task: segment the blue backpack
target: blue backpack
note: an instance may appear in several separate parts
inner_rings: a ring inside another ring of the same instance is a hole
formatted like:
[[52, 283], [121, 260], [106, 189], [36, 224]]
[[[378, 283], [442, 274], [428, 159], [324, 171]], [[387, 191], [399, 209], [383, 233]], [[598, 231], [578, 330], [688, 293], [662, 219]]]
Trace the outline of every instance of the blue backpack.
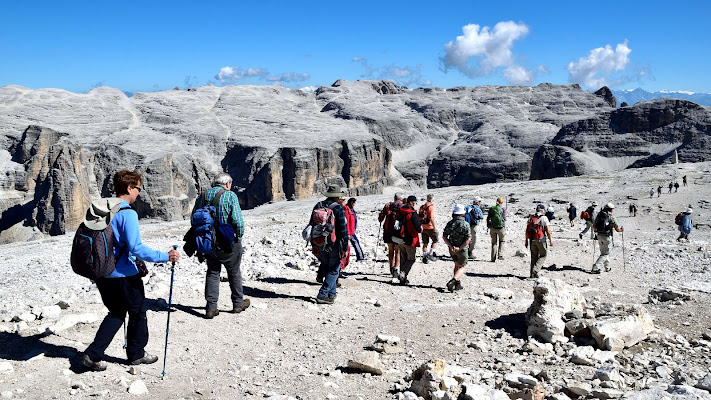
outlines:
[[217, 207], [219, 207], [219, 200], [225, 190], [221, 189], [215, 196], [210, 204], [207, 200], [207, 192], [203, 192], [202, 199], [203, 206], [195, 211], [191, 218], [191, 223], [194, 231], [196, 242], [196, 250], [198, 254], [213, 254], [216, 247], [217, 239], [215, 228], [216, 222], [219, 218], [217, 212]]

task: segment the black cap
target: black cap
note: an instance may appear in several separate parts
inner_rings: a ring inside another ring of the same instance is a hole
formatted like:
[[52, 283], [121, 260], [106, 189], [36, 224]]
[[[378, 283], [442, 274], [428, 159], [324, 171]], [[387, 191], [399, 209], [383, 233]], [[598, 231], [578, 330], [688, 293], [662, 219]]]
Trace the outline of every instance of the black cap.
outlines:
[[408, 197], [407, 200], [408, 204], [410, 202], [416, 202], [418, 201], [416, 196], [412, 195]]

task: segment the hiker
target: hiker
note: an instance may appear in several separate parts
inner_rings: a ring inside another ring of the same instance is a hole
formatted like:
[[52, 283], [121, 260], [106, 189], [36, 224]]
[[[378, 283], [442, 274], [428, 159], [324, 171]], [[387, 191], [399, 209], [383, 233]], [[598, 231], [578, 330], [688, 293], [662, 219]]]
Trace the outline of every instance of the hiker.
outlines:
[[[141, 191], [142, 176], [136, 171], [121, 170], [113, 176], [113, 184], [116, 198], [107, 199], [109, 207], [103, 215], [109, 215], [111, 209], [118, 203], [124, 211], [116, 213], [110, 223], [114, 236], [114, 246], [113, 250], [116, 261], [115, 271], [104, 277], [97, 278], [95, 282], [108, 313], [101, 323], [93, 341], [80, 356], [79, 363], [88, 369], [94, 371], [102, 371], [107, 369], [107, 364], [103, 360], [105, 352], [115, 335], [124, 323], [126, 314], [129, 316], [126, 333], [126, 352], [128, 363], [132, 365], [151, 364], [158, 360], [157, 356], [146, 353], [144, 349], [148, 342], [149, 334], [147, 322], [144, 287], [137, 265], [140, 261], [159, 262], [178, 261], [180, 256], [178, 251], [161, 252], [150, 248], [142, 243], [138, 222], [138, 214], [128, 206], [135, 202]], [[110, 224], [104, 216], [93, 220], [85, 220], [84, 224], [90, 224], [94, 228], [105, 228]]]
[[536, 208], [536, 213], [530, 216], [527, 225], [525, 233], [525, 247], [528, 248], [530, 243], [531, 258], [530, 267], [530, 278], [538, 278], [539, 274], [547, 256], [548, 248], [545, 240], [547, 235], [550, 246], [553, 246], [548, 217], [544, 215], [545, 211], [545, 205], [539, 203]]
[[679, 186], [680, 186], [678, 182], [675, 182], [674, 185], [674, 193], [677, 193]]
[[657, 189], [658, 198], [659, 196], [660, 198], [660, 196], [662, 192], [662, 187], [660, 184]]
[[417, 201], [416, 196], [412, 195], [407, 198], [407, 203], [400, 208], [398, 215], [400, 230], [394, 234], [393, 241], [401, 242], [398, 244], [400, 255], [400, 271], [398, 277], [400, 285], [407, 285], [409, 282], [407, 278], [410, 271], [416, 260], [416, 253], [417, 249], [420, 245], [419, 240], [419, 235], [422, 231], [421, 224], [415, 208]]
[[[350, 207], [347, 206], [345, 197], [339, 197], [336, 202], [343, 207], [346, 219], [346, 228], [348, 235], [348, 241], [350, 244], [350, 238], [352, 234], [355, 230], [355, 220]], [[342, 258], [339, 271], [339, 278], [345, 278], [343, 271], [347, 266], [349, 264], [351, 252], [350, 246], [347, 246], [346, 256]], [[341, 287], [340, 286], [337, 280], [337, 287]]]
[[[240, 266], [243, 253], [242, 240], [245, 228], [243, 217], [238, 198], [235, 192], [231, 190], [233, 180], [229, 173], [221, 172], [214, 178], [212, 187], [203, 195], [197, 197], [193, 210], [193, 214], [207, 204], [212, 204], [214, 199], [219, 196], [216, 206], [216, 224], [222, 224], [228, 228], [232, 228], [233, 232], [229, 232], [225, 234], [235, 236], [228, 238], [226, 244], [215, 246], [212, 253], [204, 255], [207, 266], [205, 282], [205, 295], [206, 305], [204, 319], [211, 319], [219, 315], [218, 304], [221, 267], [225, 267], [231, 292], [232, 313], [239, 313], [247, 309], [250, 305], [250, 300], [244, 298], [243, 292], [242, 277]], [[218, 238], [221, 233], [216, 232]]]
[[459, 204], [455, 204], [452, 213], [452, 218], [446, 225], [443, 232], [443, 240], [448, 247], [450, 255], [454, 262], [454, 270], [452, 279], [445, 285], [450, 292], [463, 289], [461, 282], [461, 278], [463, 277], [468, 259], [468, 247], [472, 239], [471, 232], [472, 231], [471, 224], [466, 222], [465, 216], [466, 212], [465, 207]]
[[672, 193], [673, 183], [674, 182], [670, 182], [668, 186], [668, 193]]
[[352, 233], [349, 233], [349, 238], [351, 245], [352, 245], [356, 255], [356, 261], [364, 261], [365, 257], [364, 253], [355, 232], [357, 229], [358, 224], [357, 213], [355, 210], [355, 207], [357, 200], [356, 198], [349, 198], [347, 204], [353, 219], [353, 226]]
[[601, 263], [605, 267], [605, 271], [608, 272], [611, 270], [608, 258], [609, 252], [609, 246], [612, 240], [613, 230], [617, 232], [623, 232], [624, 228], [619, 226], [612, 214], [615, 207], [613, 203], [607, 203], [603, 208], [603, 209], [597, 216], [593, 225], [593, 229], [597, 234], [597, 238], [600, 250], [600, 255], [594, 264], [591, 272], [599, 275]]
[[321, 304], [334, 304], [337, 294], [337, 282], [342, 261], [347, 255], [349, 246], [346, 213], [343, 207], [338, 203], [339, 199], [346, 196], [345, 190], [336, 185], [329, 185], [323, 195], [327, 198], [314, 206], [314, 210], [324, 207], [331, 210], [333, 214], [333, 228], [335, 232], [335, 241], [328, 244], [318, 252], [318, 256], [320, 263], [318, 276], [323, 277], [323, 281], [316, 298], [316, 303]]
[[591, 239], [594, 239], [594, 232], [591, 228], [596, 217], [597, 213], [595, 209], [599, 203], [593, 202], [591, 206], [588, 207], [585, 211], [581, 213], [581, 219], [585, 220], [586, 226], [584, 230], [579, 233], [580, 240], [582, 239], [584, 234], [590, 229]]
[[692, 224], [691, 215], [693, 211], [691, 208], [687, 208], [680, 222], [682, 222], [678, 225], [678, 229], [680, 232], [680, 234], [676, 241], [679, 241], [683, 239], [688, 241], [688, 236], [692, 228]]
[[472, 205], [465, 207], [465, 219], [469, 221], [470, 229], [471, 241], [468, 247], [468, 259], [473, 260], [476, 258], [473, 254], [477, 239], [478, 228], [480, 221], [484, 219], [483, 211], [481, 209], [481, 198], [477, 196], [474, 197]]
[[490, 208], [487, 217], [487, 226], [490, 230], [491, 244], [491, 262], [495, 262], [497, 259], [502, 260], [504, 259], [503, 254], [505, 239], [505, 233], [506, 211], [502, 206], [504, 202], [504, 198], [498, 197], [496, 203], [497, 204]]
[[550, 223], [554, 218], [555, 220], [554, 213], [554, 208], [551, 206], [549, 206], [545, 213], [545, 215]]
[[[427, 264], [429, 261], [434, 259], [435, 255], [434, 250], [439, 240], [435, 222], [435, 207], [432, 201], [435, 198], [433, 194], [427, 194], [427, 200], [420, 208], [418, 214], [422, 228], [422, 241], [423, 263]], [[430, 241], [432, 242], [429, 250], [427, 250]]]
[[571, 201], [567, 210], [569, 214], [570, 226], [573, 227], [574, 225], [574, 221], [577, 216], [577, 210], [573, 203]]
[[687, 185], [687, 177], [686, 175], [682, 177], [683, 185], [685, 188]]
[[650, 198], [652, 198], [654, 193], [654, 188], [652, 188], [651, 190], [650, 188], [649, 195], [650, 193]]
[[630, 203], [629, 208], [629, 212], [631, 217], [636, 217], [637, 207], [636, 203]]
[[394, 201], [386, 204], [381, 211], [378, 217], [379, 223], [383, 223], [383, 242], [387, 244], [388, 250], [388, 258], [390, 269], [390, 273], [393, 278], [397, 278], [399, 274], [400, 256], [397, 245], [392, 242], [392, 236], [395, 232], [395, 222], [398, 213], [403, 204], [402, 201], [404, 197], [402, 193], [396, 193], [394, 196]]

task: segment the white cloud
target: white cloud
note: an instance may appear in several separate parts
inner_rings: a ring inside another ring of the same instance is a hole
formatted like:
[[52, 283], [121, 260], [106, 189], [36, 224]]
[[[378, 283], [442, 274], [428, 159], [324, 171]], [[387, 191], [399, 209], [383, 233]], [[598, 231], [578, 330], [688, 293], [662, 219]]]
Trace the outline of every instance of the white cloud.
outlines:
[[515, 41], [524, 37], [529, 33], [529, 27], [522, 23], [516, 23], [512, 21], [504, 21], [496, 24], [493, 29], [486, 26], [482, 27], [476, 24], [470, 24], [463, 27], [463, 35], [444, 45], [446, 55], [441, 58], [445, 71], [451, 68], [456, 69], [467, 76], [472, 77], [486, 76], [497, 72], [499, 68], [504, 67], [504, 78], [515, 84], [519, 84], [523, 81], [532, 82], [535, 77], [534, 72], [515, 63], [512, 49]]
[[537, 69], [538, 71], [538, 73], [546, 74], [550, 74], [551, 72], [549, 68], [547, 66], [543, 65], [539, 65]]
[[529, 85], [535, 80], [535, 75], [532, 71], [525, 68], [519, 65], [514, 64], [505, 68], [503, 71], [503, 76], [507, 81], [516, 85]]
[[255, 78], [268, 81], [269, 82], [298, 82], [306, 80], [310, 78], [310, 74], [304, 72], [300, 73], [291, 72], [274, 75], [269, 74], [268, 70], [261, 68], [254, 68], [242, 69], [239, 67], [233, 67], [227, 66], [220, 69], [218, 73], [215, 75], [215, 79], [219, 80], [221, 84], [228, 84], [244, 78]]
[[631, 77], [621, 76], [614, 74], [625, 70], [629, 63], [629, 55], [632, 50], [628, 47], [627, 40], [623, 43], [618, 44], [614, 50], [609, 44], [604, 47], [596, 48], [590, 51], [589, 55], [581, 58], [576, 62], [572, 62], [568, 64], [567, 68], [569, 72], [569, 82], [574, 83], [578, 83], [590, 89], [595, 89], [605, 86], [614, 86], [629, 81]]

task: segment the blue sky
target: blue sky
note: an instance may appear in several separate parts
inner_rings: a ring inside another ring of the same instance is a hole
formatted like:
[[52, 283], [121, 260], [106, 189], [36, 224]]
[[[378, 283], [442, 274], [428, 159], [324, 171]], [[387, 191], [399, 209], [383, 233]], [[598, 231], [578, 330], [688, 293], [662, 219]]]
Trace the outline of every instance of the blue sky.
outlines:
[[553, 83], [577, 83], [593, 91], [606, 84], [614, 89], [679, 90], [711, 93], [711, 2], [707, 1], [484, 2], [470, 1], [247, 2], [145, 1], [0, 1], [0, 86], [14, 84], [35, 88], [59, 88], [83, 93], [97, 86], [108, 86], [131, 92], [212, 85], [280, 83], [291, 88], [328, 85], [339, 79], [390, 79], [409, 87], [432, 86], [440, 87]]

